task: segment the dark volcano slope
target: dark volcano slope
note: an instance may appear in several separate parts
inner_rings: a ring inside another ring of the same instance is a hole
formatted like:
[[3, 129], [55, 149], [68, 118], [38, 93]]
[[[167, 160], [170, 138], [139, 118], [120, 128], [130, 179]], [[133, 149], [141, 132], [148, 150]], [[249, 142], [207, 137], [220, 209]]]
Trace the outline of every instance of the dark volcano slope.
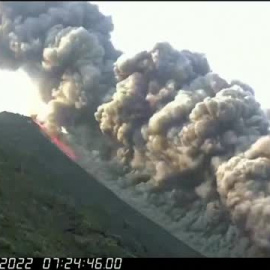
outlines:
[[71, 161], [48, 140], [30, 118], [5, 112], [0, 114], [0, 244], [0, 256], [86, 256], [161, 257], [200, 257], [201, 255], [185, 245], [148, 219], [144, 217], [118, 198], [110, 191], [103, 186], [76, 164]]

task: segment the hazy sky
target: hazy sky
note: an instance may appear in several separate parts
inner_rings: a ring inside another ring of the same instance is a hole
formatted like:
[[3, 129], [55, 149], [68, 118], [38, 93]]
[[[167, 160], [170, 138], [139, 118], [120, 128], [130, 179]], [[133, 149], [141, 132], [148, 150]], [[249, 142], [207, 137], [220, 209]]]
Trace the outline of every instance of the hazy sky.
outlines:
[[123, 51], [132, 53], [138, 51], [150, 48], [158, 41], [168, 41], [177, 49], [187, 49], [200, 52], [205, 53], [213, 70], [228, 79], [235, 78], [239, 79], [249, 84], [255, 89], [257, 99], [265, 106], [270, 106], [270, 70], [269, 66], [270, 60], [270, 2], [174, 2], [165, 1], [163, 2], [95, 2], [103, 13], [107, 15], [112, 15], [114, 26], [114, 31], [112, 34], [112, 40], [115, 46]]

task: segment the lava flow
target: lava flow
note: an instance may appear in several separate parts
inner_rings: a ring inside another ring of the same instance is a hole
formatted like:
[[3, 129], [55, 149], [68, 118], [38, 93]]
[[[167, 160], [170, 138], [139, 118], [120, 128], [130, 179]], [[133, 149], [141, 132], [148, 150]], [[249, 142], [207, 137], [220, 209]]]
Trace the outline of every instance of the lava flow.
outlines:
[[50, 134], [44, 126], [43, 124], [38, 121], [34, 118], [33, 119], [33, 120], [47, 136], [50, 138], [51, 142], [55, 144], [60, 150], [72, 160], [74, 161], [77, 160], [77, 157], [74, 151], [67, 145], [62, 141], [60, 139], [57, 135], [50, 135]]

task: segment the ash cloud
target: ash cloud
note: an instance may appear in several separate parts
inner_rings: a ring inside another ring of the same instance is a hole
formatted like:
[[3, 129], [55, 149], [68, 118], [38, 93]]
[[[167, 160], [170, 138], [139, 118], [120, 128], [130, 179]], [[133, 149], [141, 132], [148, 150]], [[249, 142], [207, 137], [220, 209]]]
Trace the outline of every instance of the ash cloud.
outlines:
[[113, 29], [112, 19], [100, 13], [96, 5], [85, 2], [57, 2], [0, 2], [0, 67], [4, 69], [16, 69], [21, 68], [25, 69], [38, 85], [39, 91], [43, 101], [47, 103], [49, 112], [44, 124], [53, 132], [59, 132], [61, 126], [73, 125], [77, 118], [87, 122], [92, 117], [93, 113], [107, 91], [114, 87], [113, 64], [120, 54], [112, 45], [110, 39], [110, 33]]
[[219, 167], [217, 173], [217, 183], [218, 191], [224, 204], [228, 207], [233, 221], [245, 231], [249, 232], [252, 239], [261, 247], [269, 249], [270, 247], [270, 230], [269, 226], [270, 212], [270, 185], [269, 181], [270, 173], [270, 136], [266, 136], [261, 138], [257, 141], [244, 153], [234, 157]]
[[192, 175], [193, 180], [197, 176], [201, 177], [201, 173], [211, 166], [211, 158], [216, 157], [227, 158], [244, 149], [261, 136], [267, 134], [268, 123], [259, 105], [254, 98], [252, 89], [245, 84], [235, 81], [229, 83], [210, 70], [207, 60], [203, 55], [186, 51], [178, 52], [166, 43], [158, 43], [151, 52], [142, 52], [129, 59], [120, 59], [116, 62], [115, 70], [118, 81], [112, 100], [100, 106], [95, 115], [102, 131], [116, 139], [125, 148], [118, 152], [121, 158], [135, 167], [143, 167], [153, 174], [158, 183], [165, 182], [174, 179], [177, 185], [180, 181], [181, 176], [186, 177]]
[[[136, 192], [141, 194], [158, 207], [171, 215], [173, 220], [180, 219], [174, 213], [178, 207], [190, 212], [178, 225], [183, 228], [188, 226], [190, 230], [217, 231], [225, 235], [230, 235], [229, 231], [236, 231], [231, 226], [237, 225], [244, 235], [241, 244], [235, 252], [244, 252], [240, 249], [248, 249], [248, 254], [252, 254], [253, 250], [245, 234], [248, 230], [250, 238], [257, 247], [269, 247], [267, 238], [269, 231], [267, 227], [268, 213], [266, 193], [268, 189], [269, 161], [265, 159], [270, 156], [267, 151], [270, 139], [259, 139], [268, 134], [269, 123], [266, 115], [254, 97], [254, 89], [239, 80], [228, 82], [210, 69], [208, 62], [204, 55], [187, 51], [177, 51], [169, 43], [157, 43], [151, 51], [144, 51], [130, 58], [120, 57], [114, 67], [117, 80], [116, 90], [110, 100], [99, 106], [95, 116], [103, 133], [110, 137], [116, 143], [118, 160], [130, 168], [130, 185], [135, 186]], [[258, 201], [260, 205], [252, 207]], [[263, 218], [259, 218], [263, 211]]]

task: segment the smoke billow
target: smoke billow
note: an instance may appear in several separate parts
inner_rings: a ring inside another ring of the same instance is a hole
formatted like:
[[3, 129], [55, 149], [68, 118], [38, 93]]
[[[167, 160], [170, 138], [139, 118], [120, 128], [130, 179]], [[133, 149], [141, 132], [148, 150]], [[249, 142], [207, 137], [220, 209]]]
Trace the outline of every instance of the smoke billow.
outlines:
[[44, 125], [53, 132], [59, 132], [61, 126], [68, 126], [73, 124], [76, 119], [85, 120], [91, 118], [96, 108], [107, 91], [114, 86], [113, 65], [119, 54], [113, 47], [110, 41], [110, 33], [113, 29], [112, 19], [101, 14], [96, 6], [86, 2], [0, 2], [0, 68], [15, 70], [23, 67], [37, 84], [42, 100], [48, 104], [48, 113]]
[[167, 43], [158, 43], [151, 52], [138, 53], [133, 59], [119, 60], [116, 64], [115, 70], [118, 81], [116, 91], [111, 101], [100, 106], [96, 114], [96, 118], [100, 123], [101, 130], [115, 138], [124, 146], [124, 150], [118, 152], [124, 161], [129, 161], [133, 167], [142, 167], [152, 173], [157, 182], [166, 182], [170, 180], [175, 180], [175, 185], [179, 184], [181, 177], [186, 178], [191, 174], [193, 179], [202, 177], [202, 172], [209, 168], [212, 157], [229, 157], [244, 149], [261, 136], [267, 134], [268, 123], [259, 105], [254, 98], [252, 89], [240, 83], [234, 82], [230, 84], [216, 74], [211, 72], [205, 56], [187, 51], [178, 52]]
[[[267, 201], [269, 165], [268, 154], [269, 139], [260, 142], [261, 137], [267, 135], [269, 126], [267, 118], [254, 96], [254, 89], [238, 80], [228, 82], [210, 70], [209, 65], [204, 55], [187, 51], [177, 51], [167, 43], [158, 43], [151, 51], [139, 53], [131, 58], [120, 57], [114, 66], [117, 80], [116, 91], [110, 100], [99, 107], [95, 115], [102, 132], [114, 139], [118, 146], [117, 156], [120, 161], [134, 170], [129, 174], [138, 180], [132, 181], [138, 192], [146, 192], [148, 199], [158, 206], [167, 205], [167, 213], [177, 216], [173, 212], [178, 205], [186, 209], [185, 205], [193, 206], [194, 211], [190, 216], [189, 225], [195, 229], [203, 225], [203, 231], [224, 222], [228, 235], [232, 228], [224, 219], [228, 214], [237, 225], [252, 234], [252, 238], [260, 248], [268, 245], [269, 231], [266, 223], [268, 219]], [[244, 247], [248, 243], [243, 239]]]
[[270, 245], [270, 228], [268, 224], [270, 217], [270, 185], [269, 181], [270, 173], [270, 136], [266, 136], [261, 138], [257, 141], [244, 153], [234, 157], [219, 167], [217, 173], [217, 183], [218, 191], [224, 204], [229, 208], [233, 221], [237, 223], [243, 230], [249, 232], [252, 238], [258, 245], [269, 249]]

